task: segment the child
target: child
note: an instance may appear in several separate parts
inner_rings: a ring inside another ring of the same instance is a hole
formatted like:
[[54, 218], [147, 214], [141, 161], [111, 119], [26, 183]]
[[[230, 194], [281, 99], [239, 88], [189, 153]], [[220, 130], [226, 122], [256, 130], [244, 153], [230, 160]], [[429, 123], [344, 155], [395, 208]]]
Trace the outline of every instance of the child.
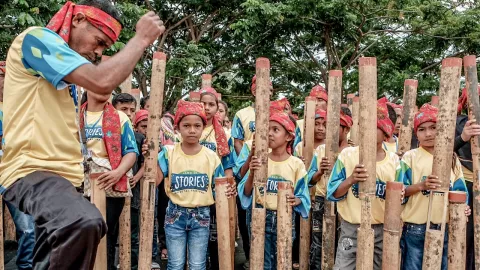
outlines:
[[135, 115], [137, 103], [136, 99], [130, 94], [126, 93], [121, 93], [119, 94], [114, 96], [112, 100], [112, 104], [115, 108], [116, 109], [123, 112], [127, 115], [131, 122], [133, 122]]
[[[322, 244], [323, 219], [324, 211], [324, 203], [326, 192], [326, 183], [321, 181], [325, 171], [330, 169], [330, 164], [325, 156], [325, 145], [323, 144], [315, 148], [314, 155], [308, 173], [310, 185], [315, 185], [315, 201], [313, 205], [312, 222], [313, 223], [312, 230], [311, 257], [310, 255], [310, 269], [315, 270], [321, 270]], [[349, 146], [348, 134], [353, 123], [352, 117], [343, 112], [349, 108], [342, 108], [340, 115], [339, 146], [339, 151], [340, 151]], [[317, 110], [320, 114], [324, 110]]]
[[[403, 182], [406, 187], [405, 194], [406, 205], [402, 213], [402, 219], [404, 223], [403, 231], [401, 240], [402, 260], [402, 269], [409, 270], [413, 270], [422, 269], [423, 256], [430, 190], [435, 190], [441, 183], [437, 176], [432, 175], [433, 154], [435, 143], [437, 115], [438, 109], [428, 104], [424, 104], [415, 116], [414, 121], [414, 130], [419, 141], [420, 147], [406, 152], [403, 156], [398, 169], [397, 177], [397, 181]], [[453, 157], [450, 181], [450, 190], [461, 191], [467, 192], [460, 162], [456, 156]], [[436, 206], [432, 208], [431, 222], [433, 223], [433, 229], [439, 228], [442, 221], [442, 207], [434, 202]], [[442, 261], [442, 265], [441, 269], [447, 269], [448, 237], [448, 228], [445, 232]], [[470, 215], [470, 210], [467, 204], [466, 215]]]
[[[326, 136], [326, 111], [321, 109], [316, 109], [315, 114], [315, 118], [314, 139], [314, 149], [317, 149], [320, 145], [324, 145]], [[294, 155], [301, 158], [303, 157], [303, 145], [302, 141], [300, 141], [295, 148]]]
[[[169, 202], [165, 219], [165, 229], [168, 254], [168, 269], [175, 270], [183, 270], [188, 249], [189, 268], [193, 270], [206, 268], [206, 256], [209, 236], [210, 216], [210, 206], [214, 204], [214, 184], [215, 178], [224, 176], [223, 168], [217, 154], [199, 143], [203, 130], [207, 123], [207, 117], [202, 104], [179, 100], [174, 123], [175, 127], [180, 133], [182, 137], [182, 142], [177, 144], [164, 146], [158, 156], [159, 170], [158, 182], [168, 177], [165, 183], [165, 190], [169, 198]], [[229, 186], [227, 196], [235, 196], [235, 186]]]
[[[107, 234], [107, 259], [108, 269], [116, 269], [114, 264], [115, 254], [115, 245], [117, 240], [117, 236], [114, 229], [118, 224], [119, 219], [126, 197], [132, 196], [130, 188], [129, 180], [132, 176], [130, 170], [134, 164], [139, 154], [132, 127], [128, 117], [122, 112], [118, 111], [108, 102], [110, 95], [101, 95], [88, 91], [86, 94], [86, 100], [82, 104], [80, 112], [80, 128], [85, 130], [86, 137], [87, 141], [86, 146], [92, 157], [90, 164], [90, 173], [103, 173], [97, 180], [97, 184], [101, 189], [105, 189], [107, 198], [106, 205], [106, 220], [108, 229]], [[90, 197], [91, 185], [89, 174], [86, 174], [84, 182], [85, 186], [84, 195]]]
[[[268, 157], [268, 175], [267, 188], [265, 196], [265, 202], [260, 195], [265, 191], [256, 189], [254, 191], [253, 180], [253, 170], [259, 169], [262, 165], [260, 161], [257, 157], [253, 156], [249, 164], [251, 170], [243, 178], [238, 188], [243, 209], [249, 209], [255, 206], [252, 204], [261, 205], [267, 209], [265, 229], [264, 269], [276, 269], [276, 255], [277, 249], [276, 245], [277, 233], [276, 215], [277, 205], [277, 186], [279, 181], [287, 181], [291, 182], [294, 189], [294, 196], [287, 197], [287, 201], [293, 206], [295, 211], [300, 213], [303, 218], [308, 218], [308, 213], [310, 209], [310, 200], [305, 166], [301, 160], [291, 155], [295, 125], [286, 113], [272, 113], [270, 117], [269, 130], [268, 137], [271, 150]], [[255, 192], [256, 201], [253, 203], [253, 192]]]
[[[366, 181], [369, 173], [359, 161], [359, 147], [347, 147], [340, 153], [332, 171], [327, 187], [327, 198], [328, 200], [337, 202], [337, 208], [342, 220], [340, 227], [341, 231], [336, 256], [334, 269], [356, 269], [357, 231], [361, 222], [361, 205], [358, 192], [359, 190], [358, 183]], [[382, 265], [383, 233], [385, 194], [386, 182], [391, 181], [395, 181], [395, 176], [396, 168], [399, 163], [399, 157], [394, 153], [388, 152], [382, 148], [382, 143], [387, 139], [392, 136], [394, 125], [388, 117], [386, 105], [384, 102], [377, 102], [377, 119], [376, 188], [375, 198], [372, 199], [371, 210], [371, 221], [374, 232], [374, 269], [381, 269]]]
[[[383, 144], [384, 149], [391, 152], [396, 153], [398, 152], [398, 139], [394, 132], [391, 137], [386, 140]], [[397, 115], [395, 110], [393, 106], [389, 103], [385, 97], [383, 97], [378, 101], [386, 104], [388, 111], [388, 116], [394, 125], [397, 123]]]

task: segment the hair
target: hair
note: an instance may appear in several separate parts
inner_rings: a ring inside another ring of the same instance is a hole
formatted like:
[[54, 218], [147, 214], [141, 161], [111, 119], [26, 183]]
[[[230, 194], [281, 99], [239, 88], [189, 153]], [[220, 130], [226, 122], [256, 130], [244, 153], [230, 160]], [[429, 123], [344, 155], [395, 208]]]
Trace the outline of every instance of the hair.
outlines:
[[218, 103], [224, 105], [225, 109], [225, 113], [227, 117], [228, 115], [228, 109], [229, 111], [228, 106], [226, 102], [222, 100], [218, 100]]
[[82, 105], [87, 102], [87, 91], [84, 91], [81, 98], [80, 104]]
[[397, 115], [394, 109], [391, 105], [387, 104], [388, 114], [389, 118], [392, 122], [395, 126], [395, 124], [397, 120]]
[[84, 5], [94, 7], [101, 10], [106, 13], [108, 14], [121, 24], [123, 25], [121, 19], [121, 15], [119, 11], [115, 8], [111, 1], [105, 0], [82, 0], [77, 3], [77, 5]]
[[341, 107], [341, 110], [344, 114], [350, 116], [348, 117], [352, 117], [352, 115], [351, 110], [347, 107]]
[[135, 99], [131, 94], [125, 93], [121, 93], [119, 94], [114, 96], [112, 100], [112, 104], [115, 108], [117, 104], [122, 103], [134, 103], [136, 107], [137, 103]]
[[150, 96], [148, 95], [145, 97], [141, 98], [140, 103], [140, 107], [141, 109], [145, 109], [145, 106], [147, 102], [150, 98]]
[[206, 95], [210, 95], [215, 98], [216, 103], [217, 107], [217, 111], [218, 109], [219, 101], [217, 96], [215, 94], [208, 92], [204, 92], [203, 93], [202, 92], [200, 96], [200, 100]]

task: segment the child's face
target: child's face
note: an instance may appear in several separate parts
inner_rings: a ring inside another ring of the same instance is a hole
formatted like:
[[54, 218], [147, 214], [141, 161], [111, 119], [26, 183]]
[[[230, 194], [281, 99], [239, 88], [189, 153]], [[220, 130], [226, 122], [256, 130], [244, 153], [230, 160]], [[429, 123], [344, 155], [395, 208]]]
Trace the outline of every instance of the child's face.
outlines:
[[381, 129], [377, 128], [377, 144], [380, 144], [387, 140], [387, 136], [385, 134]]
[[324, 140], [326, 137], [326, 120], [323, 118], [318, 118], [315, 120], [315, 124], [314, 135], [316, 140]]
[[349, 138], [347, 138], [348, 136], [349, 131], [350, 133], [350, 129], [349, 127], [341, 126], [340, 125], [339, 134], [339, 142], [345, 141]]
[[402, 120], [402, 109], [398, 108], [396, 108], [394, 109], [397, 117], [397, 121], [396, 119], [394, 134], [399, 134], [401, 124]]
[[417, 130], [416, 134], [419, 141], [420, 146], [430, 147], [434, 147], [435, 142], [436, 130], [436, 123], [432, 122], [425, 122], [418, 127]]
[[150, 99], [149, 99], [145, 102], [144, 109], [147, 110], [148, 110], [150, 106]]
[[269, 124], [269, 130], [268, 134], [269, 142], [269, 148], [274, 149], [276, 149], [283, 146], [287, 143], [293, 139], [293, 136], [287, 132], [285, 128], [282, 125], [275, 121], [270, 121]]
[[224, 126], [229, 129], [231, 129], [231, 126], [232, 124], [229, 118], [227, 117], [225, 117], [224, 122]]
[[125, 113], [132, 122], [135, 114], [136, 107], [134, 102], [130, 102], [132, 103], [118, 103], [115, 108], [119, 111], [121, 111]]
[[219, 103], [218, 106], [218, 112], [220, 116], [220, 121], [222, 121], [226, 120], [226, 109], [224, 105], [225, 104]]
[[184, 117], [183, 117], [178, 125], [178, 129], [182, 137], [182, 140], [187, 143], [191, 144], [198, 143], [199, 141], [204, 128], [204, 124], [200, 116], [194, 115], [188, 115]]
[[325, 100], [318, 98], [317, 97], [316, 105], [316, 109], [321, 109], [326, 111], [327, 109], [327, 102]]
[[143, 120], [139, 122], [136, 127], [137, 132], [138, 132], [144, 135], [145, 137], [146, 135], [148, 124], [148, 120]]
[[207, 119], [211, 119], [216, 113], [218, 109], [216, 98], [209, 94], [206, 94], [202, 96], [201, 101], [204, 105], [204, 107], [207, 117]]

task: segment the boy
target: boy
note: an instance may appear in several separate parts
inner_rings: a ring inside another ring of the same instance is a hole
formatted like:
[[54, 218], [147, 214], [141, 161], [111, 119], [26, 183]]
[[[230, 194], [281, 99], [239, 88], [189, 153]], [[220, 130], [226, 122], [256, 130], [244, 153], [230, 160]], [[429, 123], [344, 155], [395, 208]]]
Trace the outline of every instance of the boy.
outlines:
[[115, 108], [116, 110], [124, 112], [128, 117], [133, 124], [136, 108], [137, 103], [135, 99], [131, 94], [125, 93], [121, 93], [119, 94], [114, 96], [112, 100], [112, 104]]

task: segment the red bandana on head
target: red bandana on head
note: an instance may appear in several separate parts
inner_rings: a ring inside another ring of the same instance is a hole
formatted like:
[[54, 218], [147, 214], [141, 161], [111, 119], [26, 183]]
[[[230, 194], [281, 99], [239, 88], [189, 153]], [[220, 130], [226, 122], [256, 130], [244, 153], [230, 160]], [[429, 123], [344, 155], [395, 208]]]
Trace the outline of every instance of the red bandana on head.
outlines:
[[[108, 157], [112, 170], [114, 170], [120, 165], [122, 158], [121, 131], [121, 127], [120, 118], [118, 113], [116, 109], [109, 103], [107, 103], [104, 108], [103, 112], [102, 125], [103, 138]], [[114, 185], [112, 189], [118, 192], [127, 192], [127, 178], [124, 174], [116, 185]], [[80, 115], [83, 116], [85, 115], [86, 109], [88, 102], [85, 102], [81, 107]], [[84, 117], [79, 117], [80, 121], [80, 128], [83, 129], [84, 127]]]
[[[295, 136], [295, 123], [293, 122], [292, 121], [287, 113], [274, 111], [270, 110], [270, 116], [269, 121], [274, 121], [278, 123], [284, 127], [287, 132], [293, 136]], [[293, 152], [293, 147], [294, 137], [287, 146], [287, 152], [290, 154], [294, 153]]]
[[391, 102], [387, 102], [387, 105], [391, 106], [393, 109], [403, 109], [403, 106], [401, 105], [396, 104]]
[[174, 126], [178, 128], [178, 125], [182, 118], [189, 115], [196, 115], [200, 117], [205, 125], [206, 125], [207, 121], [207, 119], [203, 104], [198, 102], [190, 102], [182, 100], [179, 100], [177, 106], [177, 110], [175, 114], [174, 125]]
[[326, 120], [327, 115], [327, 111], [320, 109], [316, 109], [315, 114], [315, 119], [322, 118], [324, 118]]
[[414, 131], [416, 132], [419, 126], [424, 123], [429, 122], [437, 122], [437, 118], [438, 110], [437, 108], [429, 104], [424, 104], [418, 111], [415, 115], [414, 120]]
[[148, 111], [146, 110], [140, 110], [136, 112], [134, 120], [134, 126], [137, 126], [138, 123], [144, 120], [147, 120], [148, 118]]
[[[220, 156], [225, 156], [231, 153], [228, 144], [227, 137], [224, 130], [220, 120], [220, 115], [218, 111], [217, 112], [213, 117], [212, 122], [213, 128], [215, 132], [215, 138], [217, 146], [217, 151]], [[200, 93], [205, 94], [203, 93], [208, 93], [212, 95], [218, 100], [219, 95], [214, 88], [210, 87], [207, 87], [200, 90]]]
[[46, 27], [51, 30], [57, 33], [68, 43], [70, 37], [72, 18], [78, 13], [83, 13], [90, 24], [91, 24], [100, 30], [114, 42], [117, 40], [120, 34], [122, 27], [120, 23], [108, 14], [97, 8], [91, 6], [81, 5], [77, 5], [69, 1], [54, 15]]
[[273, 111], [271, 110], [278, 112], [285, 112], [286, 108], [287, 110], [287, 105], [290, 106], [290, 105], [287, 99], [286, 98], [282, 98], [282, 99], [270, 102], [270, 110]]
[[393, 135], [394, 127], [395, 127], [389, 117], [387, 105], [387, 100], [385, 97], [380, 99], [377, 102], [377, 128], [381, 129], [389, 138]]
[[[462, 111], [462, 110], [467, 108], [468, 100], [468, 92], [466, 88], [464, 88], [463, 87], [461, 96], [459, 97], [457, 110], [459, 115]], [[480, 84], [478, 87], [478, 92], [480, 96]]]
[[317, 85], [313, 87], [309, 95], [310, 96], [314, 97], [319, 98], [327, 102], [328, 102], [328, 94], [325, 89], [325, 88], [320, 85]]
[[351, 117], [343, 112], [344, 111], [340, 111], [340, 125], [343, 126], [351, 128], [353, 124], [353, 121]]

